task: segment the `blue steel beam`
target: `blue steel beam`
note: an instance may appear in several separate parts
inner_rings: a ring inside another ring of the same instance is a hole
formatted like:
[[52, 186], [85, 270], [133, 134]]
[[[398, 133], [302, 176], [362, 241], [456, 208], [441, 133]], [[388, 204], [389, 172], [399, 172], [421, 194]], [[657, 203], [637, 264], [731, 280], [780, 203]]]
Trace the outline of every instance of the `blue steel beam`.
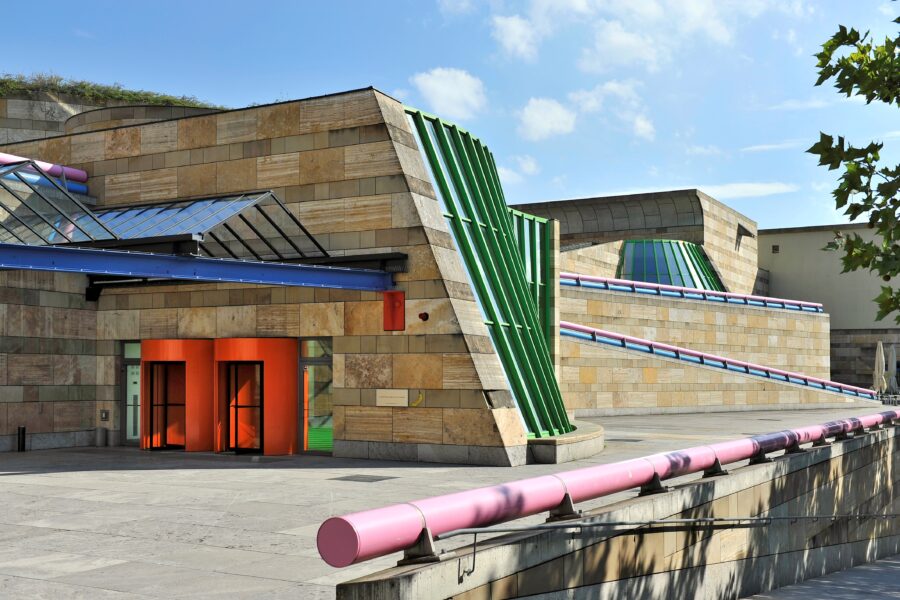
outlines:
[[0, 268], [9, 269], [48, 271], [143, 278], [154, 278], [209, 282], [224, 282], [301, 287], [313, 287], [370, 291], [385, 291], [393, 288], [392, 275], [378, 270], [312, 265], [260, 262], [226, 259], [177, 256], [147, 253], [50, 246], [34, 246], [0, 243]]

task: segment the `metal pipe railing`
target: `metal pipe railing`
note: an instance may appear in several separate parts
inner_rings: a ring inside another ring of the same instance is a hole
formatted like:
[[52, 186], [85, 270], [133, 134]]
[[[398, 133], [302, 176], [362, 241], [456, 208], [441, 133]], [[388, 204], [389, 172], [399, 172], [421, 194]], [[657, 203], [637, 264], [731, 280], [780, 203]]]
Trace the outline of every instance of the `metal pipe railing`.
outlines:
[[646, 352], [737, 372], [776, 380], [787, 383], [793, 383], [827, 391], [832, 391], [873, 400], [877, 398], [874, 390], [843, 384], [806, 375], [729, 358], [616, 333], [565, 321], [560, 321], [560, 329], [562, 334], [629, 349], [640, 350]]
[[560, 283], [564, 285], [580, 286], [590, 289], [599, 289], [671, 296], [692, 300], [714, 301], [753, 306], [761, 306], [820, 313], [825, 311], [822, 304], [802, 301], [752, 295], [748, 295], [644, 282], [592, 276], [563, 272], [560, 276]]
[[461, 529], [485, 527], [549, 511], [572, 510], [574, 504], [657, 483], [662, 480], [693, 473], [722, 474], [721, 466], [749, 459], [764, 459], [766, 453], [795, 449], [806, 443], [824, 443], [825, 439], [890, 424], [900, 417], [900, 410], [879, 413], [729, 441], [521, 480], [330, 518], [319, 527], [317, 545], [321, 557], [331, 566], [342, 567], [415, 547], [424, 541], [430, 543], [436, 536]]
[[[35, 160], [34, 163], [42, 170], [48, 174], [55, 177], [64, 177], [71, 180], [82, 183], [87, 182], [88, 178], [87, 172], [83, 170], [61, 165]], [[12, 164], [32, 160], [27, 158], [0, 152], [0, 165]]]

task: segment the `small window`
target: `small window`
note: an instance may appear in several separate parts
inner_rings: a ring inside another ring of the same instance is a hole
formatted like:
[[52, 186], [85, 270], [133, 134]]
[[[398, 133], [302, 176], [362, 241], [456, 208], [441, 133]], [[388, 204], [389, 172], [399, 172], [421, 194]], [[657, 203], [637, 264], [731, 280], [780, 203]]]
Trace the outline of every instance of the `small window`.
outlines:
[[773, 254], [778, 254], [780, 251], [780, 246], [776, 244], [773, 244], [771, 248], [772, 255]]

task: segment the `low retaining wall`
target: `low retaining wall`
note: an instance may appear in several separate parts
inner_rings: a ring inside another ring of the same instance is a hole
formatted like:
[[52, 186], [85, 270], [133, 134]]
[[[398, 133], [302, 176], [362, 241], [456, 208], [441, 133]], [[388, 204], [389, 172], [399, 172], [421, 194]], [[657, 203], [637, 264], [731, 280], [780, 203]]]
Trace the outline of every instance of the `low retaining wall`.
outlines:
[[[779, 521], [761, 528], [651, 532], [637, 528], [613, 534], [599, 530], [562, 530], [508, 534], [480, 544], [475, 557], [470, 543], [442, 562], [393, 568], [337, 586], [338, 600], [358, 600], [374, 598], [426, 598], [493, 599], [534, 596], [544, 598], [736, 598], [759, 593], [900, 552], [900, 519], [867, 519], [857, 520]], [[733, 469], [729, 475], [691, 482], [664, 493], [627, 500], [589, 512], [585, 520], [634, 521], [669, 518], [770, 516], [894, 513], [900, 509], [894, 487], [900, 475], [900, 429], [892, 427], [798, 454], [787, 455], [769, 463]]]

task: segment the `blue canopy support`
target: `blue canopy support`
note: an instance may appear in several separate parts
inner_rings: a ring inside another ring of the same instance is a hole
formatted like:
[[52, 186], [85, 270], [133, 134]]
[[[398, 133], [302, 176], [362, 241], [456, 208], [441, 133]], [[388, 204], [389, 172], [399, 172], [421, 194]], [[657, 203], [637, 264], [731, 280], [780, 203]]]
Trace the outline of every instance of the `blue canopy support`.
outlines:
[[91, 275], [180, 280], [200, 282], [222, 282], [299, 287], [313, 287], [370, 291], [387, 291], [393, 288], [392, 275], [385, 271], [327, 266], [166, 255], [149, 253], [51, 246], [31, 246], [0, 242], [0, 269], [10, 269], [65, 272]]

